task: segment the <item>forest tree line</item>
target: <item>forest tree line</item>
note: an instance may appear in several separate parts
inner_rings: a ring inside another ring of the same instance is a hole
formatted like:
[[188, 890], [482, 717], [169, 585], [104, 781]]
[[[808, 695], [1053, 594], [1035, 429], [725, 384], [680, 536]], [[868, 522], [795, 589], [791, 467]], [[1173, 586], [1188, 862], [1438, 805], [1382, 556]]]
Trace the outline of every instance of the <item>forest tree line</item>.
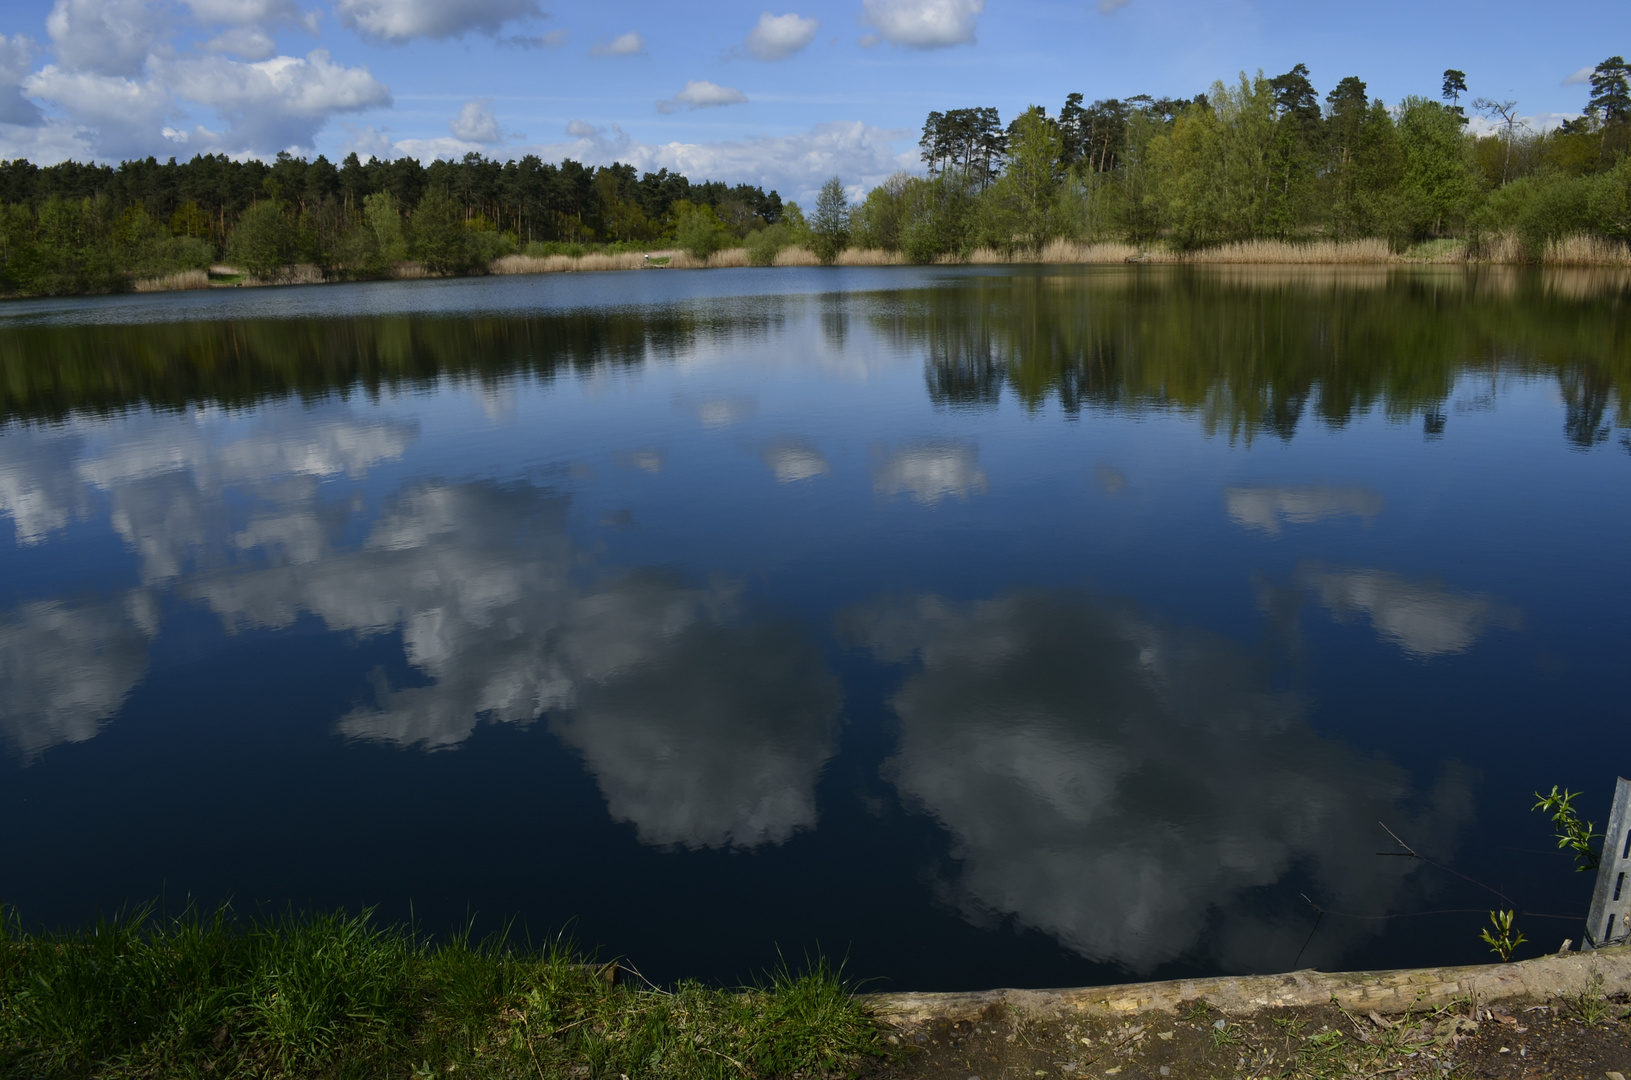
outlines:
[[393, 264], [414, 260], [436, 273], [467, 273], [502, 255], [528, 250], [542, 255], [586, 244], [644, 245], [671, 238], [686, 221], [720, 245], [782, 221], [784, 210], [779, 194], [754, 185], [696, 182], [666, 169], [640, 174], [632, 165], [588, 166], [569, 159], [555, 165], [532, 156], [502, 162], [471, 153], [458, 161], [362, 160], [353, 152], [337, 167], [321, 155], [311, 161], [282, 152], [272, 163], [201, 154], [186, 162], [126, 161], [116, 167], [68, 162], [44, 168], [23, 160], [0, 162], [0, 292], [71, 293], [119, 290], [133, 280], [206, 267], [223, 259], [264, 278], [293, 263], [315, 264], [326, 278], [385, 276]]
[[[0, 293], [68, 293], [118, 290], [138, 279], [203, 268], [223, 259], [264, 279], [293, 264], [313, 265], [325, 279], [388, 276], [399, 263], [416, 262], [432, 273], [476, 273], [504, 254], [570, 252], [573, 245], [674, 243], [697, 256], [744, 243], [755, 263], [769, 263], [783, 247], [802, 243], [828, 262], [847, 246], [886, 250], [920, 263], [989, 248], [1020, 256], [1056, 240], [1114, 240], [1183, 250], [1237, 241], [1383, 238], [1401, 252], [1420, 242], [1457, 236], [1476, 248], [1489, 237], [1515, 236], [1533, 258], [1551, 241], [1576, 235], [1631, 241], [1631, 69], [1616, 55], [1594, 68], [1583, 115], [1553, 130], [1535, 131], [1521, 119], [1518, 102], [1471, 96], [1463, 71], [1445, 70], [1438, 97], [1408, 96], [1394, 106], [1370, 97], [1362, 79], [1344, 77], [1321, 98], [1304, 64], [1273, 78], [1247, 75], [1192, 98], [1067, 99], [1054, 115], [1035, 105], [1003, 124], [996, 108], [978, 107], [930, 113], [919, 146], [926, 175], [897, 174], [852, 206], [838, 177], [824, 186], [810, 216], [760, 186], [694, 183], [681, 174], [525, 158], [502, 162], [471, 153], [458, 161], [300, 158], [284, 153], [271, 162], [202, 155], [188, 162], [126, 161], [119, 165], [0, 163]], [[1472, 114], [1488, 120], [1473, 134]]]
[[[1301, 63], [1278, 77], [1242, 76], [1192, 99], [1139, 97], [1093, 101], [1072, 93], [1054, 115], [1035, 105], [1003, 126], [995, 108], [967, 108], [929, 114], [919, 144], [927, 176], [896, 175], [853, 207], [842, 199], [842, 185], [828, 185], [811, 223], [843, 244], [897, 251], [918, 262], [983, 247], [1032, 252], [1052, 240], [1160, 242], [1182, 249], [1240, 241], [1386, 238], [1397, 251], [1433, 239], [1515, 235], [1532, 258], [1551, 240], [1585, 234], [1624, 241], [1631, 236], [1631, 91], [1625, 59], [1615, 55], [1594, 68], [1583, 115], [1553, 130], [1534, 130], [1519, 117], [1519, 103], [1470, 95], [1463, 71], [1446, 70], [1438, 97], [1410, 96], [1393, 106], [1369, 96], [1366, 82], [1350, 75], [1321, 96]], [[1475, 113], [1490, 122], [1474, 135], [1468, 125]]]

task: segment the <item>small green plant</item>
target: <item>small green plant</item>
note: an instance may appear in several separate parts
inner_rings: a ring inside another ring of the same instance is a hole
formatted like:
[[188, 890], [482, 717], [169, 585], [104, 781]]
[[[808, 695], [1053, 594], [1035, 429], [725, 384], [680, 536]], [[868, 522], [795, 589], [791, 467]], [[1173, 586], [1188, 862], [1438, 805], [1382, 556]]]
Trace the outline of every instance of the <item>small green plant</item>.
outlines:
[[1509, 961], [1514, 950], [1527, 940], [1520, 930], [1515, 937], [1513, 923], [1515, 911], [1490, 911], [1490, 919], [1493, 929], [1487, 928], [1480, 932], [1480, 939], [1487, 943], [1503, 962]]
[[1603, 990], [1604, 980], [1600, 972], [1594, 971], [1588, 976], [1586, 986], [1577, 1000], [1577, 1008], [1581, 1021], [1589, 1027], [1596, 1026], [1610, 1015], [1611, 1006]]
[[1573, 801], [1582, 794], [1565, 789], [1560, 793], [1555, 784], [1550, 793], [1543, 796], [1538, 791], [1534, 794], [1538, 800], [1532, 809], [1550, 814], [1560, 850], [1572, 850], [1577, 863], [1576, 872], [1598, 869], [1600, 856], [1591, 843], [1604, 835], [1595, 831], [1595, 822], [1582, 822], [1573, 806]]

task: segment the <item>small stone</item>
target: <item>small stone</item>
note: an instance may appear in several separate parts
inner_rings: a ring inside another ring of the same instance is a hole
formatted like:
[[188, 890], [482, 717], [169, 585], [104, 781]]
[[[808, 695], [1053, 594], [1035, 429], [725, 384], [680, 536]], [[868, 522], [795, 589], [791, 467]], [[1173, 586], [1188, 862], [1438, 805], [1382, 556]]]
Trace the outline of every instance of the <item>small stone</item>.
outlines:
[[1615, 1071], [1609, 1071], [1606, 1075], [1608, 1080], [1626, 1080], [1626, 1077], [1622, 1073]]
[[1169, 1067], [1165, 1065], [1159, 1066], [1159, 1075], [1166, 1076], [1170, 1075], [1171, 1071]]
[[1511, 1052], [1509, 1047], [1502, 1047], [1498, 1048], [1498, 1053], [1503, 1054], [1507, 1054]]
[[1158, 1038], [1165, 1041], [1170, 1041], [1173, 1037], [1174, 1033], [1170, 1031], [1164, 1031], [1157, 1034]]
[[1224, 1030], [1227, 1026], [1227, 1019], [1219, 1019], [1212, 1024], [1212, 1027], [1217, 1030]]

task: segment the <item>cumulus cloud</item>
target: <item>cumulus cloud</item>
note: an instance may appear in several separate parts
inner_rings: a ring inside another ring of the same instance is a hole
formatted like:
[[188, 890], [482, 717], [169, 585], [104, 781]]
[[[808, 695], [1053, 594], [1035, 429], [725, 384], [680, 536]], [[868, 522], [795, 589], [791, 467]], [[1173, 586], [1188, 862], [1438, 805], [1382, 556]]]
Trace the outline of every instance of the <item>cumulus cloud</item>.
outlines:
[[812, 42], [820, 26], [818, 20], [791, 13], [776, 16], [765, 11], [744, 42], [745, 51], [762, 60], [778, 60], [799, 52]]
[[1231, 487], [1224, 490], [1225, 505], [1230, 518], [1240, 525], [1272, 535], [1280, 535], [1283, 523], [1312, 524], [1330, 517], [1349, 515], [1360, 517], [1367, 525], [1384, 509], [1385, 501], [1380, 492], [1370, 488], [1307, 485], [1303, 486], [1277, 486]]
[[85, 128], [95, 152], [105, 157], [139, 157], [156, 143], [174, 106], [169, 91], [153, 78], [135, 79], [89, 71], [75, 71], [51, 63], [29, 77], [23, 85], [30, 95], [57, 103], [69, 113], [74, 123]]
[[206, 41], [201, 47], [206, 51], [231, 54], [250, 61], [264, 60], [276, 55], [276, 45], [270, 33], [260, 26], [241, 26], [231, 28]]
[[630, 31], [610, 40], [597, 43], [589, 50], [592, 56], [615, 56], [634, 55], [644, 52], [646, 41], [638, 32]]
[[400, 43], [416, 38], [446, 39], [472, 32], [495, 36], [506, 22], [543, 16], [538, 0], [337, 0], [336, 9], [345, 25], [368, 37], [387, 42]]
[[965, 502], [971, 494], [985, 494], [988, 489], [987, 478], [978, 465], [978, 449], [973, 443], [943, 441], [923, 443], [876, 455], [873, 469], [874, 489], [878, 494], [888, 496], [907, 494], [924, 505], [931, 505], [950, 495]]
[[770, 469], [778, 483], [784, 484], [804, 481], [831, 474], [831, 467], [819, 450], [803, 442], [794, 441], [777, 444], [766, 449], [762, 456], [765, 465]]
[[[892, 144], [916, 137], [914, 132], [879, 128], [856, 122], [822, 124], [804, 133], [705, 143], [670, 142], [665, 144], [640, 143], [616, 126], [603, 127], [575, 119], [566, 126], [567, 141], [509, 146], [509, 155], [535, 154], [544, 160], [557, 161], [566, 158], [601, 166], [618, 160], [644, 171], [668, 170], [735, 183], [749, 183], [780, 191], [786, 197], [810, 200], [823, 182], [835, 174], [850, 178], [863, 187], [880, 183], [901, 170], [917, 167], [915, 140], [909, 150], [897, 151]], [[395, 153], [414, 154], [426, 144], [404, 140], [393, 145]], [[374, 150], [377, 156], [386, 157], [392, 152]]]
[[213, 108], [228, 124], [223, 134], [198, 129], [189, 137], [195, 142], [212, 143], [230, 152], [259, 151], [275, 147], [310, 146], [317, 131], [334, 115], [391, 105], [392, 93], [365, 68], [336, 65], [326, 50], [316, 49], [303, 58], [280, 56], [248, 64], [219, 56], [186, 57], [164, 63], [159, 70], [171, 91], [178, 97]]
[[749, 100], [741, 91], [705, 80], [688, 80], [685, 87], [672, 98], [658, 101], [657, 108], [663, 113], [674, 113], [683, 107], [693, 110], [745, 103]]
[[1433, 580], [1411, 580], [1385, 571], [1361, 568], [1333, 569], [1310, 563], [1299, 566], [1294, 579], [1297, 586], [1316, 597], [1339, 623], [1358, 617], [1367, 618], [1380, 638], [1395, 645], [1413, 658], [1423, 660], [1465, 652], [1487, 631], [1494, 628], [1519, 629], [1523, 625], [1520, 612], [1485, 595], [1452, 591]]
[[71, 71], [83, 71], [109, 76], [132, 76], [141, 72], [163, 25], [164, 15], [157, 5], [144, 0], [57, 0], [45, 22], [59, 65]]
[[[941, 895], [971, 921], [985, 925], [1006, 917], [1050, 935], [1074, 953], [1142, 972], [1200, 951], [1224, 969], [1291, 963], [1308, 932], [1307, 912], [1295, 898], [1269, 889], [1295, 871], [1312, 882], [1317, 901], [1343, 910], [1380, 913], [1403, 903], [1411, 886], [1405, 860], [1376, 860], [1378, 819], [1441, 853], [1470, 815], [1471, 795], [1457, 776], [1446, 777], [1422, 806], [1405, 771], [1322, 738], [1303, 721], [1300, 700], [1267, 687], [1246, 654], [1211, 634], [1154, 624], [1131, 610], [1073, 592], [1035, 592], [958, 605], [928, 595], [866, 605], [843, 614], [839, 631], [850, 643], [912, 670], [891, 704], [901, 723], [897, 754], [884, 768], [908, 805], [937, 821], [951, 839], [950, 861], [939, 872]], [[1366, 932], [1352, 925], [1324, 928], [1304, 957], [1315, 965], [1340, 959], [1345, 935]]]
[[33, 41], [20, 34], [9, 37], [0, 33], [0, 123], [27, 126], [39, 125], [42, 118], [39, 109], [22, 94], [21, 85], [31, 71], [34, 48]]
[[491, 97], [465, 103], [460, 112], [450, 123], [450, 129], [454, 138], [467, 142], [485, 144], [497, 143], [502, 140]]
[[1563, 80], [1561, 84], [1565, 86], [1576, 85], [1588, 85], [1595, 71], [1595, 66], [1588, 66], [1578, 70]]
[[973, 43], [975, 39], [975, 19], [983, 12], [984, 0], [864, 0], [864, 22], [877, 30], [872, 43], [880, 39], [905, 48], [932, 49]]

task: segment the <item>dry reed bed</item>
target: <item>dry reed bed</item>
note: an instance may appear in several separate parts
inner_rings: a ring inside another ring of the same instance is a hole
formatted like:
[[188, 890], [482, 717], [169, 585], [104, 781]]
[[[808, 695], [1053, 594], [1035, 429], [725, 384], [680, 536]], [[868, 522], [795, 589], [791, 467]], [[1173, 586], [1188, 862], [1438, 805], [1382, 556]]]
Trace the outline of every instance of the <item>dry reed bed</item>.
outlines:
[[[982, 247], [963, 258], [947, 255], [935, 260], [942, 265], [1054, 264], [1067, 265], [1142, 263], [1249, 267], [1433, 265], [1519, 265], [1531, 262], [1517, 238], [1508, 234], [1483, 239], [1475, 249], [1464, 241], [1443, 242], [1439, 247], [1397, 254], [1382, 239], [1297, 243], [1270, 240], [1248, 241], [1183, 252], [1112, 242], [1088, 243], [1054, 240], [1035, 253]], [[501, 274], [636, 269], [652, 266], [651, 259], [667, 258], [666, 267], [677, 269], [728, 268], [752, 266], [747, 248], [731, 248], [701, 260], [681, 251], [613, 255], [555, 256], [540, 259], [512, 255], [493, 262], [491, 272]], [[1631, 246], [1600, 238], [1579, 236], [1548, 243], [1541, 260], [1542, 265], [1568, 267], [1631, 267]], [[845, 249], [834, 262], [840, 266], [886, 266], [907, 264], [903, 254], [875, 249]], [[792, 247], [779, 251], [772, 264], [779, 267], [805, 267], [822, 265], [808, 248]]]
[[133, 282], [133, 291], [142, 293], [207, 289], [210, 285], [209, 275], [207, 271], [194, 269], [151, 278], [139, 279]]

